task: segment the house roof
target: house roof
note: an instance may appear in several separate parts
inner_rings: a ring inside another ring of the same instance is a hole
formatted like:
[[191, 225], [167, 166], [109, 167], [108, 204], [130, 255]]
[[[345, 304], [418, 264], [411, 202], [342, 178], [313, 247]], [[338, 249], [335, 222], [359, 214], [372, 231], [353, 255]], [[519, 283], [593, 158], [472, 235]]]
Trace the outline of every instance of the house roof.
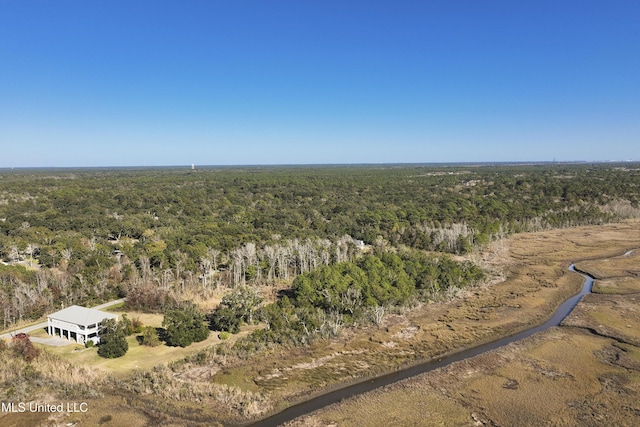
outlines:
[[106, 318], [112, 319], [117, 317], [116, 315], [95, 309], [82, 307], [81, 306], [73, 305], [57, 312], [48, 315], [49, 318], [84, 326], [97, 323]]

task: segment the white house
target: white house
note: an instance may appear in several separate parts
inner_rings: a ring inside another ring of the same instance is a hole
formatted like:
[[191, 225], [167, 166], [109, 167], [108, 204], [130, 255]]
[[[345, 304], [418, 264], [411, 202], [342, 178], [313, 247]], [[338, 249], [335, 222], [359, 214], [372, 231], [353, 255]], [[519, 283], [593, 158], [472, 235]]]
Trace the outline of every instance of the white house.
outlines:
[[116, 315], [95, 309], [74, 305], [49, 315], [47, 319], [49, 335], [64, 337], [70, 340], [74, 340], [78, 343], [85, 344], [87, 340], [91, 340], [95, 343], [99, 343], [99, 331], [100, 323], [105, 319], [118, 319]]

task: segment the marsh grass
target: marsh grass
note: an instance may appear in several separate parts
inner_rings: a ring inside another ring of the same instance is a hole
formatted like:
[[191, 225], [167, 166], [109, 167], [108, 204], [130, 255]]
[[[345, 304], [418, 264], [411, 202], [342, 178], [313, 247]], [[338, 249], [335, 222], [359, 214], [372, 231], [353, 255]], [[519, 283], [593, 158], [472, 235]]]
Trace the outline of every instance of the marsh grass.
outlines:
[[597, 280], [594, 284], [592, 292], [602, 294], [629, 294], [640, 293], [640, 278], [634, 277], [620, 277], [622, 278]]
[[597, 279], [616, 278], [628, 277], [632, 275], [636, 276], [640, 273], [640, 269], [639, 265], [640, 261], [640, 250], [636, 250], [632, 254], [625, 256], [621, 256], [600, 260], [590, 260], [577, 263], [576, 267], [583, 271], [587, 271]]
[[[640, 307], [634, 295], [588, 295], [565, 323], [568, 327], [557, 327], [502, 348], [340, 403], [293, 422], [291, 426], [361, 425], [362, 419], [371, 426], [395, 425], [635, 425], [640, 409], [640, 347], [633, 345], [640, 330]], [[630, 293], [637, 282], [635, 253], [630, 257], [617, 257], [624, 251], [639, 244], [640, 232], [636, 220], [628, 223], [597, 227], [586, 227], [514, 236], [509, 242], [511, 256], [504, 260], [506, 282], [484, 289], [483, 293], [443, 311], [438, 320], [448, 326], [446, 331], [433, 324], [420, 329], [437, 335], [439, 341], [447, 341], [471, 332], [469, 320], [478, 316], [480, 324], [500, 328], [500, 319], [511, 319], [506, 328], [521, 325], [514, 317], [525, 322], [544, 317], [544, 312], [575, 290], [575, 276], [565, 270], [570, 262], [586, 258], [615, 257], [608, 261], [584, 261], [577, 263], [581, 268], [601, 277], [616, 277], [596, 285], [610, 293], [620, 290]], [[503, 287], [511, 290], [507, 294], [495, 291]], [[415, 339], [425, 339], [418, 333]], [[428, 402], [439, 402], [432, 406]]]

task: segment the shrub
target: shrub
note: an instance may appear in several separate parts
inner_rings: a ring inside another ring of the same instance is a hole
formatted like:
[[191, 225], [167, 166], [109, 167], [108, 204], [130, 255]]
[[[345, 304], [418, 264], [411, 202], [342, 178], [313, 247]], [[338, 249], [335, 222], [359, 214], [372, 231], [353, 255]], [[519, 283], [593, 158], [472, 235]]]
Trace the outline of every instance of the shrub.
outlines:
[[143, 332], [144, 326], [141, 320], [137, 317], [136, 317], [131, 320], [132, 325], [133, 333], [138, 333], [138, 334]]
[[22, 357], [26, 362], [30, 363], [39, 356], [40, 352], [37, 348], [35, 348], [29, 338], [25, 333], [21, 335], [13, 338], [12, 347], [13, 350], [16, 355]]
[[123, 314], [122, 317], [121, 322], [125, 335], [128, 336], [132, 335], [134, 333], [134, 329], [132, 321], [128, 318], [127, 314]]
[[103, 424], [112, 421], [112, 416], [110, 415], [105, 415], [100, 418], [99, 424]]
[[146, 326], [144, 330], [142, 337], [142, 344], [151, 347], [155, 347], [161, 344], [156, 328], [152, 326]]
[[219, 340], [226, 340], [230, 337], [230, 333], [225, 331], [218, 333]]
[[85, 347], [87, 348], [91, 348], [94, 347], [95, 344], [93, 340], [87, 340], [85, 343]]

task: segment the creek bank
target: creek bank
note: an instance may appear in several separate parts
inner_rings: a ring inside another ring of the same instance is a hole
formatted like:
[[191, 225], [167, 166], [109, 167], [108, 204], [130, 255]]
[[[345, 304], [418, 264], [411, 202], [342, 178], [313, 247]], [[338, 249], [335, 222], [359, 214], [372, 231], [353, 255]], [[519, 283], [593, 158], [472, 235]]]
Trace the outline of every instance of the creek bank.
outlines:
[[[561, 325], [470, 359], [392, 385], [335, 405], [290, 423], [290, 426], [323, 426], [334, 423], [344, 426], [360, 425], [363, 421], [370, 425], [384, 425], [393, 419], [396, 424], [438, 425], [438, 420], [452, 420], [462, 417], [457, 424], [517, 425], [634, 425], [640, 412], [640, 301], [635, 296], [603, 294], [587, 294]], [[612, 275], [624, 279], [620, 272], [628, 269], [628, 260], [617, 257], [606, 260], [592, 260], [592, 264], [606, 265]], [[394, 409], [393, 402], [403, 401], [402, 412]], [[419, 402], [440, 402], [427, 408], [419, 406]], [[634, 290], [640, 298], [640, 282]], [[424, 418], [425, 410], [429, 412], [430, 422]]]
[[[288, 408], [268, 418], [260, 420], [255, 426], [267, 427], [280, 425], [343, 400], [354, 397], [391, 384], [447, 366], [453, 363], [465, 360], [485, 353], [518, 341], [545, 330], [558, 325], [568, 316], [583, 296], [591, 292], [594, 279], [586, 273], [580, 272], [584, 279], [583, 285], [580, 291], [562, 303], [545, 323], [516, 333], [508, 336], [453, 353], [444, 355], [435, 359], [413, 365], [388, 374], [372, 378], [368, 378], [364, 381], [327, 393]], [[568, 268], [577, 273], [574, 263]]]

